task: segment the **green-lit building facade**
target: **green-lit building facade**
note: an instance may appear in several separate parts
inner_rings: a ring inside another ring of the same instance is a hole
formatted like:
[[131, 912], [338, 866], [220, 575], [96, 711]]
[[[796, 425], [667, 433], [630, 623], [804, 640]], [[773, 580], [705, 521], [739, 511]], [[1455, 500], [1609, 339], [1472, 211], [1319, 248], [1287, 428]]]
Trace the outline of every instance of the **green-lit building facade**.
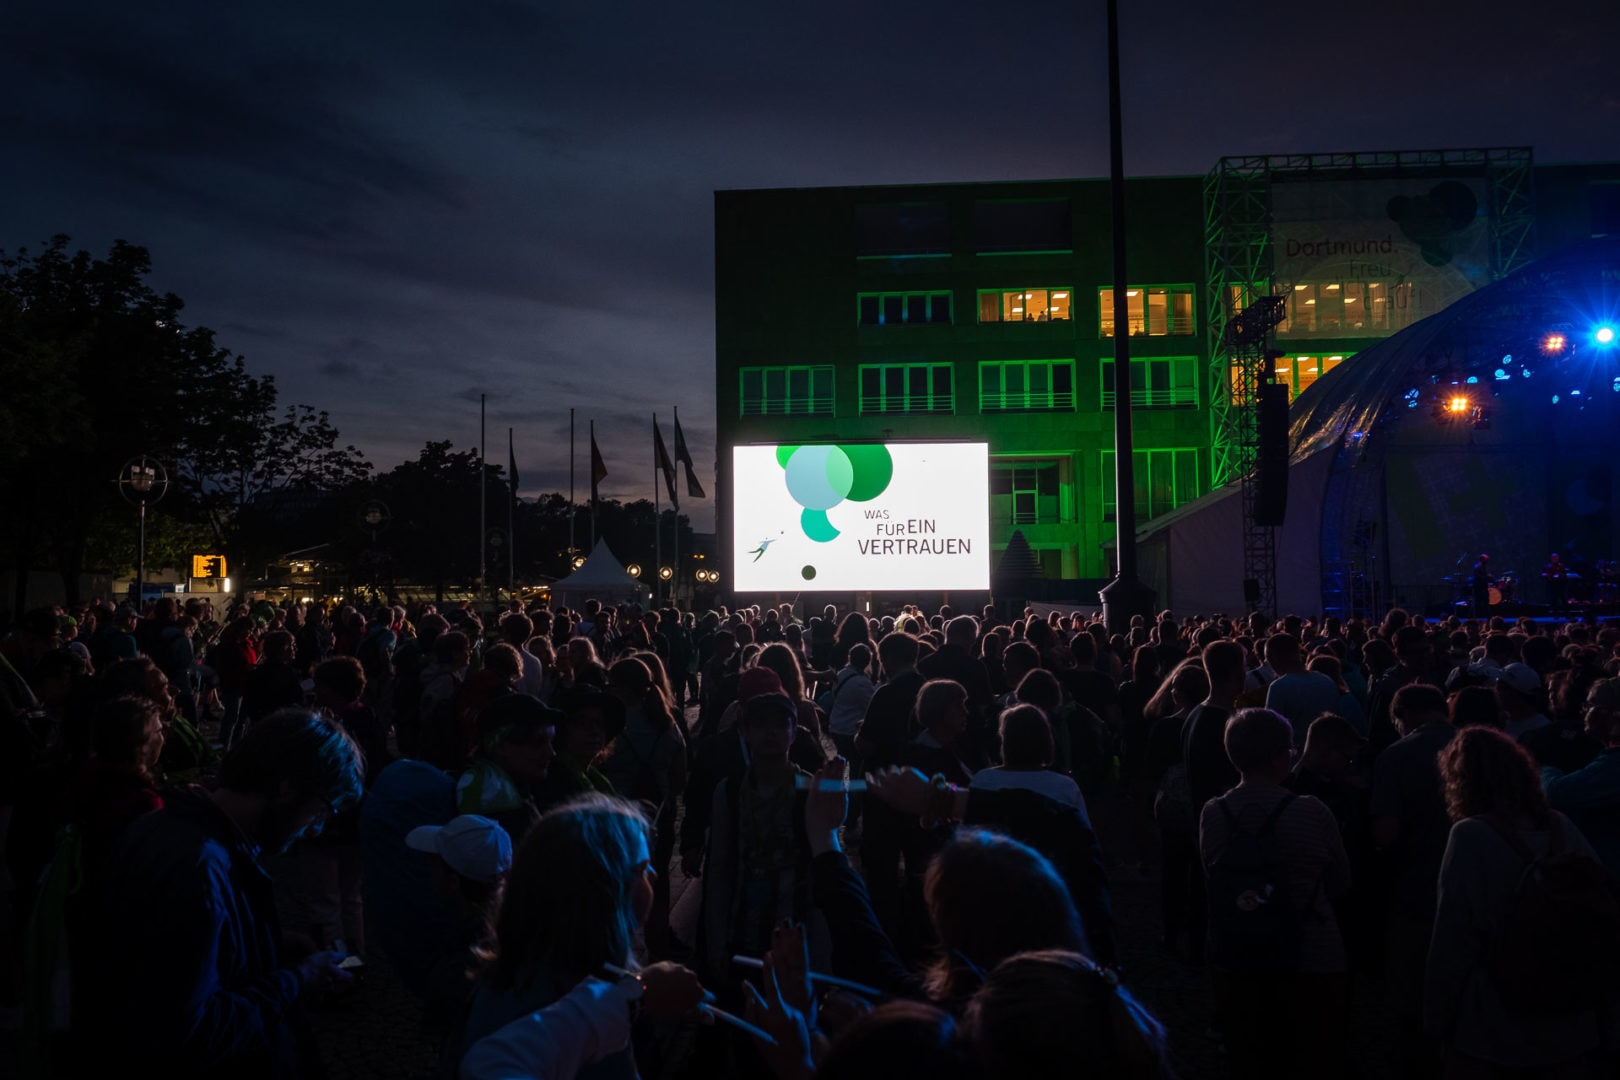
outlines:
[[[1106, 179], [880, 187], [728, 191], [716, 193], [717, 532], [726, 569], [731, 525], [730, 453], [735, 444], [827, 441], [976, 439], [991, 445], [992, 564], [1016, 530], [1022, 532], [1059, 598], [1085, 601], [1111, 571], [1106, 545], [1114, 535], [1111, 215]], [[1287, 292], [1288, 320], [1277, 330], [1275, 375], [1297, 394], [1359, 351], [1558, 245], [1620, 229], [1620, 164], [1535, 166], [1528, 148], [1224, 158], [1206, 175], [1127, 181], [1130, 356], [1139, 524], [1235, 479], [1233, 366], [1220, 341], [1226, 318], [1259, 291]]]

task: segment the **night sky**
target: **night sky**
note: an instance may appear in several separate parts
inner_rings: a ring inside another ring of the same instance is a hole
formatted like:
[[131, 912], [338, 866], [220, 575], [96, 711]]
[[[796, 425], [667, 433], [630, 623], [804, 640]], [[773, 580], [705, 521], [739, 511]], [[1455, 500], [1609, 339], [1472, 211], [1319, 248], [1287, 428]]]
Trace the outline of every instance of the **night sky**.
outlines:
[[[604, 494], [646, 498], [649, 486], [648, 415], [677, 406], [705, 484], [713, 461], [712, 191], [721, 188], [1105, 176], [1107, 150], [1104, 3], [967, 4], [950, 0], [751, 4], [292, 3], [240, 5], [174, 0], [145, 4], [24, 0], [7, 6], [0, 61], [7, 74], [0, 176], [0, 248], [31, 247], [58, 231], [100, 254], [118, 237], [152, 249], [155, 287], [186, 298], [188, 315], [281, 384], [283, 399], [330, 409], [345, 438], [386, 469], [437, 437], [476, 446], [479, 392], [490, 394], [491, 459], [504, 460], [505, 427], [516, 425], [524, 494], [567, 489], [568, 407], [595, 421], [611, 474]], [[1133, 175], [1203, 173], [1223, 154], [1532, 144], [1539, 162], [1620, 158], [1620, 2], [1584, 0], [1550, 6], [1420, 0], [1397, 4], [1212, 3], [1205, 0], [1124, 1], [1126, 168]], [[687, 506], [706, 528], [712, 503]]]

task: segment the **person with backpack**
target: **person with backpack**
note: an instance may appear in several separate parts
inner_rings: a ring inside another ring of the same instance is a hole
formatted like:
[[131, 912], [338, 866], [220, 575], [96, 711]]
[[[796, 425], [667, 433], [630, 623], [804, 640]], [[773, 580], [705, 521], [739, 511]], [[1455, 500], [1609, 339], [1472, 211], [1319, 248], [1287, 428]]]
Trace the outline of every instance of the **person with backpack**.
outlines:
[[1439, 898], [1426, 972], [1424, 1016], [1428, 1030], [1443, 1042], [1448, 1077], [1604, 1077], [1620, 1028], [1614, 972], [1620, 965], [1620, 908], [1614, 876], [1603, 868], [1586, 838], [1566, 817], [1550, 808], [1531, 756], [1502, 732], [1473, 726], [1460, 731], [1439, 756], [1439, 766], [1452, 825], [1439, 876]]
[[1343, 1074], [1348, 987], [1346, 954], [1331, 901], [1350, 887], [1349, 862], [1332, 811], [1312, 796], [1297, 796], [1285, 787], [1291, 772], [1292, 728], [1286, 719], [1268, 709], [1239, 710], [1225, 725], [1225, 745], [1240, 783], [1202, 808], [1199, 847], [1206, 876], [1209, 957], [1232, 1076], [1248, 1079], [1302, 1076], [1325, 1078]]

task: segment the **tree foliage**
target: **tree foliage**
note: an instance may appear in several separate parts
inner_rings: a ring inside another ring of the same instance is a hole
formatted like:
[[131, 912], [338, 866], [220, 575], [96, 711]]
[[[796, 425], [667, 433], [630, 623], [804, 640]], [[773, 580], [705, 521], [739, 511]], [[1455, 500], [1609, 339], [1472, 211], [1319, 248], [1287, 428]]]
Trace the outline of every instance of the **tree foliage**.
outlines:
[[353, 447], [342, 447], [327, 415], [301, 405], [280, 410], [273, 379], [250, 375], [242, 358], [217, 345], [212, 330], [183, 324], [181, 298], [149, 287], [150, 255], [141, 247], [117, 240], [104, 258], [70, 249], [69, 237], [57, 236], [39, 250], [0, 251], [0, 441], [0, 500], [12, 525], [0, 534], [8, 560], [16, 569], [54, 565], [73, 598], [89, 556], [113, 558], [119, 545], [89, 543], [105, 523], [129, 514], [114, 482], [124, 461], [145, 453], [166, 463], [173, 484], [161, 508], [180, 525], [204, 525], [226, 552], [238, 541], [242, 511], [258, 497], [283, 487], [339, 487], [361, 479], [370, 468]]

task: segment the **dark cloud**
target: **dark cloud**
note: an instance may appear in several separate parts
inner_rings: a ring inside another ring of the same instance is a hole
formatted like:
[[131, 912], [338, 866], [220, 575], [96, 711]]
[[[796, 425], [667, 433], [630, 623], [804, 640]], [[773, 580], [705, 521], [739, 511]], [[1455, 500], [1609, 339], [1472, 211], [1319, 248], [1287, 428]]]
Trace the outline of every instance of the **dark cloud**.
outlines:
[[[0, 59], [11, 77], [0, 110], [8, 151], [0, 160], [0, 249], [65, 232], [94, 250], [120, 236], [153, 249], [156, 285], [187, 298], [189, 315], [276, 379], [286, 398], [321, 405], [381, 468], [414, 456], [428, 438], [477, 445], [479, 393], [487, 393], [491, 428], [515, 427], [525, 492], [567, 483], [568, 408], [575, 406], [580, 447], [594, 416], [614, 496], [646, 497], [651, 480], [648, 422], [676, 405], [704, 482], [713, 464], [713, 190], [721, 188], [1095, 176], [1107, 171], [1102, 8], [1038, 0], [1000, 12], [954, 0], [832, 0], [819, 6], [451, 4], [406, 0], [381, 9], [304, 0], [242, 8], [184, 0], [153, 6], [24, 0], [8, 8]], [[1198, 0], [1122, 6], [1126, 167], [1135, 174], [1203, 173], [1225, 153], [1534, 144], [1540, 161], [1613, 157], [1620, 97], [1609, 56], [1620, 20], [1613, 0], [1574, 0], [1528, 33], [1520, 4], [1407, 5], [1395, 19], [1317, 4], [1262, 18]]]

